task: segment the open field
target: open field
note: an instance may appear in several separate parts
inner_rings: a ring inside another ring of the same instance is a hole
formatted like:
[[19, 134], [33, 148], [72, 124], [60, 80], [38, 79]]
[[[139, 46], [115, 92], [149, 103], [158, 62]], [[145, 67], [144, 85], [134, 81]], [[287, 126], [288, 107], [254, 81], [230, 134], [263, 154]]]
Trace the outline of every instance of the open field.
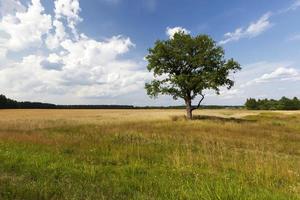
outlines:
[[195, 199], [212, 200], [216, 199], [235, 200], [273, 200], [300, 199], [300, 112], [269, 112], [238, 110], [206, 110], [196, 111], [195, 115], [213, 116], [191, 121], [184, 120], [185, 110], [0, 110], [0, 199], [138, 199]]

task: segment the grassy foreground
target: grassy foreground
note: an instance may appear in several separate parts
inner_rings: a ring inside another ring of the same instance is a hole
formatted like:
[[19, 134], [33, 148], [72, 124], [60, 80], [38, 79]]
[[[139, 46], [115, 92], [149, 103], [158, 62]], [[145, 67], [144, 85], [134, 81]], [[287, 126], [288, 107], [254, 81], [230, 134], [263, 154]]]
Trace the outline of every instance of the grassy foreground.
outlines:
[[[300, 112], [255, 112], [231, 110], [213, 110], [197, 111], [196, 114], [211, 115], [218, 117], [205, 117], [200, 120], [186, 121], [180, 116], [184, 115], [184, 110], [0, 110], [0, 199], [128, 199], [195, 199], [212, 200], [216, 199], [235, 200], [273, 200], [300, 199]], [[230, 117], [240, 118], [238, 121]]]

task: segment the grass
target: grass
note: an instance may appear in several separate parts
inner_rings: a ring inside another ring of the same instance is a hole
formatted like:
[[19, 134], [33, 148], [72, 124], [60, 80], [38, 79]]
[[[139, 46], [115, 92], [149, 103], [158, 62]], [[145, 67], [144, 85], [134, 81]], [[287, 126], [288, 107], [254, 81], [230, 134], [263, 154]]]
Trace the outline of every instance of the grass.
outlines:
[[300, 199], [300, 112], [256, 112], [241, 110], [205, 110], [195, 112], [197, 120], [187, 121], [183, 119], [184, 110], [0, 110], [0, 199], [128, 199], [162, 199], [245, 200]]

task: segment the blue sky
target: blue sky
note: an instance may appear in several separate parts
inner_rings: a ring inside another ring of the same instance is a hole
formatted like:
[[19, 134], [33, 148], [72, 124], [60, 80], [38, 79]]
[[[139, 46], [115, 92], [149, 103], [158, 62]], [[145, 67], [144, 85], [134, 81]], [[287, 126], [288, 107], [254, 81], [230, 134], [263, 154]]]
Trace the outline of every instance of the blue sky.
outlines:
[[75, 104], [123, 104], [146, 105], [167, 105], [182, 104], [182, 101], [174, 101], [169, 97], [161, 97], [155, 100], [148, 98], [144, 90], [144, 84], [151, 79], [151, 75], [146, 69], [147, 64], [143, 58], [147, 53], [147, 49], [158, 39], [168, 39], [167, 29], [171, 34], [181, 29], [194, 35], [201, 34], [208, 34], [225, 49], [227, 58], [232, 57], [242, 65], [243, 70], [234, 76], [236, 84], [229, 92], [224, 88], [219, 96], [210, 91], [206, 91], [205, 104], [223, 104], [230, 105], [243, 104], [248, 97], [262, 98], [279, 98], [284, 95], [289, 97], [300, 96], [299, 86], [300, 82], [300, 0], [254, 0], [250, 1], [242, 0], [221, 1], [213, 0], [159, 0], [57, 0], [53, 1], [43, 0], [0, 0], [0, 93], [19, 100], [41, 101], [62, 104], [68, 103]]

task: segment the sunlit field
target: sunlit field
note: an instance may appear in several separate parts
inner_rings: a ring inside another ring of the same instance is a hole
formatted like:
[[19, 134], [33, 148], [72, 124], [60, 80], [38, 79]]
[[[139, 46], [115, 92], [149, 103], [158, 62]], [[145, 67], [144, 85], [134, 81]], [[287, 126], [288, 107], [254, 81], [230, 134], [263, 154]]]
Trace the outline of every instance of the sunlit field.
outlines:
[[185, 110], [165, 110], [0, 110], [0, 199], [128, 199], [194, 199], [213, 200], [217, 199], [234, 200], [270, 200], [300, 199], [300, 112], [270, 112], [239, 110], [201, 110], [194, 113], [196, 119], [190, 122], [184, 119]]

